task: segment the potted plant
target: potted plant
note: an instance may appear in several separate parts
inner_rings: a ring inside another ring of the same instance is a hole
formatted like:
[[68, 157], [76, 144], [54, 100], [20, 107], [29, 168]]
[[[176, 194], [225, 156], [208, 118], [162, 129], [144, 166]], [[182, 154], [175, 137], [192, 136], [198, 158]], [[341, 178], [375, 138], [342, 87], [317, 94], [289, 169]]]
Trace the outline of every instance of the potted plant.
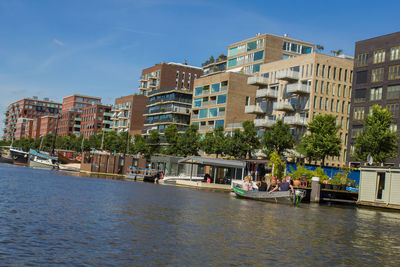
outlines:
[[[341, 178], [340, 174], [338, 172], [334, 177], [331, 182], [332, 184], [332, 189], [335, 190], [340, 190], [341, 188]], [[339, 175], [337, 175], [338, 173]]]

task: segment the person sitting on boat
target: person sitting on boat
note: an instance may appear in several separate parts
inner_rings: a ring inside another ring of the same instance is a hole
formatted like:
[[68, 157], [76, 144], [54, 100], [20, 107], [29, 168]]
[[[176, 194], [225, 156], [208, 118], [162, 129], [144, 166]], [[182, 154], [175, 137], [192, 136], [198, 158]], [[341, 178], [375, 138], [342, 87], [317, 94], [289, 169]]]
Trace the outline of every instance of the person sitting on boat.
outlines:
[[257, 185], [258, 187], [258, 191], [267, 191], [268, 186], [266, 182], [264, 181], [266, 180], [263, 180], [259, 181]]
[[250, 191], [254, 190], [253, 183], [251, 177], [252, 179], [251, 175], [249, 175], [244, 178], [243, 189], [246, 191]]
[[271, 193], [279, 189], [279, 191], [289, 191], [290, 188], [291, 190], [294, 195], [294, 189], [292, 185], [285, 179], [281, 180], [282, 179], [278, 179], [278, 185], [272, 190], [269, 192]]

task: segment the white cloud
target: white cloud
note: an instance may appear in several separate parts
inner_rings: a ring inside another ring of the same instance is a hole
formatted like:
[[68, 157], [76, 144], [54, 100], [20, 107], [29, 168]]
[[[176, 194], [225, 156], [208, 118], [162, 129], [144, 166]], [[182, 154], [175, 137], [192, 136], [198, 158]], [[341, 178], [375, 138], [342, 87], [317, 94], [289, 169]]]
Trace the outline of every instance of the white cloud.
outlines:
[[60, 46], [64, 46], [65, 44], [61, 41], [57, 39], [53, 39], [53, 41], [52, 42], [57, 45]]

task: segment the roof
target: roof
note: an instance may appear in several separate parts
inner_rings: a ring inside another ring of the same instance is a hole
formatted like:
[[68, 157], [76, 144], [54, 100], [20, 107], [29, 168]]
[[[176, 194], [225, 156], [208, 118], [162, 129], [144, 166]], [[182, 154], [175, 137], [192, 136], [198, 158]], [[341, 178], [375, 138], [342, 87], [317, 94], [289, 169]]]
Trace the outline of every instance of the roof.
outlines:
[[192, 156], [181, 159], [177, 163], [195, 164], [207, 165], [212, 166], [220, 167], [233, 168], [243, 168], [247, 165], [244, 161], [230, 160], [219, 159], [215, 158], [208, 158], [196, 156]]
[[184, 67], [191, 68], [201, 70], [203, 69], [200, 67], [190, 65], [179, 63], [174, 62], [170, 62], [166, 64], [173, 65]]

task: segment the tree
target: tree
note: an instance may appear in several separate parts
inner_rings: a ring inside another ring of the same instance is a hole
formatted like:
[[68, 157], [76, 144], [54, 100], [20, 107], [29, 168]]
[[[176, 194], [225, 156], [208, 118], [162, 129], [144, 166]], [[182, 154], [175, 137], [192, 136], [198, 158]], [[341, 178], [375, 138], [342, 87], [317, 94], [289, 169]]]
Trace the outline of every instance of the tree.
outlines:
[[219, 126], [215, 128], [213, 132], [210, 132], [206, 133], [205, 137], [200, 142], [200, 148], [201, 148], [208, 154], [215, 154], [218, 159], [218, 155], [223, 155], [226, 150], [225, 145], [226, 144], [225, 140], [226, 140], [223, 126]]
[[252, 152], [260, 147], [260, 140], [254, 125], [254, 123], [255, 122], [247, 120], [249, 121], [244, 121], [242, 124], [244, 130], [243, 133], [243, 141], [245, 145], [245, 158], [247, 155], [250, 159], [252, 156]]
[[290, 128], [288, 124], [284, 124], [282, 120], [278, 120], [269, 130], [265, 131], [263, 141], [263, 145], [266, 155], [270, 155], [272, 152], [276, 152], [281, 158], [283, 156], [283, 152], [288, 149], [292, 149], [295, 143], [295, 139], [293, 135], [290, 131]]
[[180, 136], [179, 135], [177, 126], [174, 124], [170, 124], [164, 131], [164, 135], [167, 142], [168, 143], [166, 147], [165, 152], [168, 155], [179, 155], [180, 151], [180, 148], [178, 143], [179, 141]]
[[341, 55], [340, 54], [344, 51], [341, 49], [337, 49], [339, 50], [331, 50], [331, 53], [335, 56]]
[[341, 148], [341, 140], [338, 136], [337, 131], [338, 133], [339, 128], [336, 124], [336, 117], [332, 115], [328, 114], [321, 115], [320, 114], [315, 116], [314, 120], [307, 125], [307, 128], [310, 133], [302, 138], [300, 146], [302, 147], [302, 151], [306, 156], [312, 160], [321, 160], [321, 165], [324, 166], [325, 162], [325, 158], [328, 156], [339, 156]]
[[397, 157], [398, 143], [398, 134], [390, 129], [392, 122], [393, 116], [387, 109], [383, 109], [378, 105], [372, 106], [372, 113], [365, 118], [364, 123], [364, 129], [356, 139], [354, 146], [354, 153], [352, 156], [358, 160], [362, 161], [366, 161], [368, 155], [371, 155], [374, 161], [378, 163], [385, 163], [387, 159], [393, 158]]
[[149, 135], [145, 138], [145, 150], [144, 157], [148, 159], [150, 159], [152, 155], [153, 155], [160, 152], [161, 147], [160, 144], [160, 135], [158, 131], [156, 130], [151, 130]]
[[244, 143], [244, 139], [243, 132], [238, 129], [234, 129], [232, 136], [227, 136], [226, 139], [226, 154], [236, 158], [245, 158], [247, 153], [246, 144]]
[[318, 44], [317, 46], [316, 44], [316, 49], [320, 52], [322, 52], [324, 50], [324, 46]]
[[178, 141], [178, 145], [180, 149], [180, 154], [185, 157], [191, 155], [198, 155], [200, 136], [198, 132], [198, 126], [194, 124], [191, 124], [185, 131], [183, 135], [181, 136], [180, 137]]

